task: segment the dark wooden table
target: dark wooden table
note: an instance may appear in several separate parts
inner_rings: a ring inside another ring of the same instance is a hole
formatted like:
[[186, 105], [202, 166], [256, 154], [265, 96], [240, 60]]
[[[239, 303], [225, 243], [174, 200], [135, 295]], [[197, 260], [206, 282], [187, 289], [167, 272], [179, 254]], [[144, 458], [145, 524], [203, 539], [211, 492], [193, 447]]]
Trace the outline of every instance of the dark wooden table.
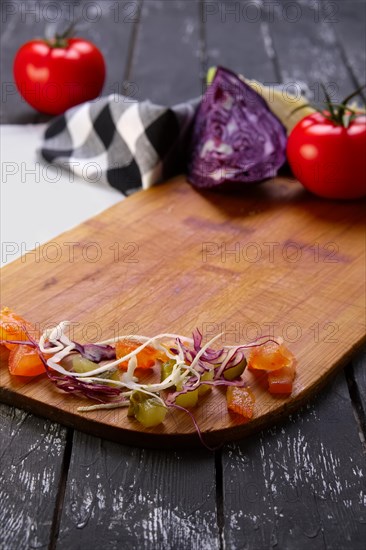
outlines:
[[[365, 549], [366, 534], [366, 470], [365, 466], [366, 398], [365, 354], [359, 356], [308, 406], [284, 422], [213, 454], [201, 449], [183, 452], [146, 450], [124, 446], [92, 437], [1, 404], [0, 548], [14, 550], [33, 548], [100, 549], [255, 549]], [[365, 34], [366, 10], [364, 1], [295, 2], [277, 1], [215, 2], [156, 0], [125, 2], [115, 0], [42, 2], [4, 0], [1, 5], [2, 123], [25, 123], [45, 121], [18, 98], [11, 74], [14, 51], [27, 39], [44, 33], [45, 25], [68, 19], [73, 12], [82, 19], [80, 33], [94, 40], [104, 52], [109, 68], [104, 93], [123, 92], [136, 98], [171, 104], [201, 94], [206, 68], [219, 63], [269, 84], [296, 80], [308, 86], [312, 100], [321, 101], [320, 81], [325, 83], [331, 93], [340, 98], [365, 81]]]

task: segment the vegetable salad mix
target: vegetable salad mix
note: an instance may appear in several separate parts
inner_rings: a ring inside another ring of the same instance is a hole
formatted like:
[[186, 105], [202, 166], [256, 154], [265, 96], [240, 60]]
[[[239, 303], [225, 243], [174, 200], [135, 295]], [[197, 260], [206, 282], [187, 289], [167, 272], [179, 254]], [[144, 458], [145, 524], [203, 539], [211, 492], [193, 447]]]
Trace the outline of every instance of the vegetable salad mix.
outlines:
[[[97, 344], [81, 344], [70, 340], [66, 333], [69, 322], [63, 321], [53, 328], [45, 330], [36, 340], [33, 325], [8, 308], [2, 308], [0, 315], [0, 343], [10, 350], [8, 362], [11, 375], [32, 377], [44, 375], [60, 389], [67, 393], [81, 395], [94, 402], [78, 409], [84, 412], [104, 408], [128, 407], [128, 415], [148, 429], [163, 422], [169, 408], [184, 410], [190, 415], [198, 431], [194, 416], [194, 408], [199, 407], [202, 397], [219, 385], [226, 393], [228, 410], [248, 420], [254, 415], [254, 395], [242, 376], [246, 368], [266, 376], [269, 392], [286, 396], [291, 394], [295, 371], [295, 358], [279, 339], [264, 336], [251, 343], [234, 346], [213, 347], [223, 334], [217, 335], [205, 343], [199, 330], [195, 329], [191, 337], [168, 333], [164, 333], [151, 337], [136, 335], [122, 335]], [[156, 373], [155, 381], [147, 383], [140, 380], [141, 373], [150, 369]]]

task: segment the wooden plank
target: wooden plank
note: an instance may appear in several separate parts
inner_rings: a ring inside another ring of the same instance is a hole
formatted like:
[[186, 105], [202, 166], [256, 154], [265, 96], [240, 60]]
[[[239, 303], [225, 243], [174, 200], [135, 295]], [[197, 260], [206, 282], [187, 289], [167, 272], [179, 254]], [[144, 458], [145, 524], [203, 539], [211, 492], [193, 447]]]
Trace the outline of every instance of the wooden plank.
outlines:
[[66, 437], [66, 430], [52, 422], [35, 417], [17, 409], [0, 404], [0, 420], [1, 451], [0, 466], [1, 471], [0, 482], [0, 547], [10, 549], [34, 548], [47, 547], [50, 541], [54, 510], [57, 498], [64, 454]]
[[267, 24], [263, 17], [262, 7], [259, 3], [243, 1], [233, 2], [210, 1], [202, 3], [202, 13], [201, 17], [204, 25], [207, 44], [207, 66], [214, 66], [221, 65], [240, 73], [249, 78], [258, 80], [267, 85], [275, 82], [277, 77], [273, 61], [271, 48], [268, 42], [268, 33]]
[[334, 2], [325, 2], [324, 10], [323, 12], [325, 17], [332, 21], [332, 27], [340, 47], [342, 55], [352, 77], [355, 81], [355, 88], [366, 82], [366, 3], [362, 0], [353, 0], [345, 2], [344, 0], [337, 0]]
[[[259, 439], [254, 437], [248, 438], [240, 446], [234, 445], [227, 448], [223, 455], [223, 506], [225, 521], [224, 538], [228, 547], [266, 548], [272, 546], [302, 549], [311, 546], [315, 548], [362, 548], [364, 537], [364, 521], [365, 513], [362, 500], [365, 491], [364, 478], [364, 460], [360, 443], [360, 436], [344, 376], [340, 375], [337, 381], [319, 395], [316, 401], [283, 424], [262, 433]], [[287, 23], [277, 10], [276, 20], [268, 25], [270, 43], [274, 44], [277, 62], [285, 79], [296, 78], [313, 86], [313, 98], [317, 91], [315, 86], [322, 73], [321, 63], [327, 60], [328, 66], [324, 70], [330, 81], [337, 78], [339, 69], [342, 92], [349, 89], [351, 82], [348, 72], [342, 63], [339, 51], [332, 54], [332, 47], [335, 42], [333, 34], [330, 40], [325, 23], [312, 22], [314, 15], [301, 2], [301, 9], [305, 8], [305, 14], [299, 22]], [[334, 69], [339, 61], [341, 66]]]
[[340, 100], [353, 90], [353, 86], [347, 68], [344, 64], [332, 26], [331, 17], [325, 16], [321, 10], [321, 3], [295, 2], [288, 2], [281, 0], [274, 7], [269, 26], [282, 77], [285, 82], [297, 82], [304, 83], [309, 88], [309, 98], [313, 103], [322, 104], [324, 99], [321, 87], [321, 83], [325, 84], [329, 93], [333, 100]]
[[18, 48], [24, 43], [32, 38], [45, 36], [47, 27], [51, 31], [56, 25], [63, 30], [70, 20], [81, 18], [76, 29], [76, 34], [92, 41], [99, 47], [105, 58], [107, 66], [107, 77], [102, 94], [123, 93], [123, 82], [126, 74], [130, 43], [134, 27], [138, 20], [139, 14], [139, 5], [137, 1], [106, 0], [102, 2], [94, 2], [74, 0], [66, 0], [58, 4], [47, 0], [30, 0], [26, 2], [19, 0], [6, 1], [3, 6], [2, 19], [6, 24], [1, 40], [2, 92], [2, 123], [25, 123], [46, 121], [51, 118], [36, 112], [25, 102], [16, 89], [13, 77], [13, 61]]
[[125, 447], [92, 438], [75, 432], [74, 450], [70, 466], [57, 548], [73, 548], [77, 539], [79, 548], [92, 545], [93, 549], [108, 546], [112, 548], [126, 548], [155, 549], [170, 548], [215, 549], [219, 548], [215, 501], [215, 476], [213, 455], [203, 451], [174, 453], [143, 450]]
[[163, 105], [178, 103], [200, 95], [202, 91], [200, 76], [200, 42], [198, 12], [199, 6], [196, 0], [185, 2], [181, 0], [149, 0], [143, 4], [140, 24], [136, 42], [136, 51], [133, 58], [127, 92], [132, 98], [140, 100], [149, 99]]
[[[1, 423], [0, 429], [1, 439], [1, 453], [0, 466], [2, 473], [0, 481], [0, 496], [2, 503], [0, 514], [0, 546], [4, 548], [13, 548], [46, 547], [50, 542], [52, 535], [55, 508], [58, 498], [66, 446], [67, 430], [52, 422], [40, 419], [7, 405], [0, 405]], [[20, 45], [35, 36], [42, 35], [44, 26], [42, 21], [37, 21], [36, 9], [33, 24], [29, 26], [29, 18], [22, 11], [22, 3], [18, 1], [1, 3], [1, 14], [2, 32], [0, 44], [0, 62], [2, 70], [0, 123], [29, 123], [37, 121], [38, 115], [18, 94], [13, 79], [12, 68], [14, 56]], [[30, 1], [27, 6], [32, 7]]]
[[[298, 4], [282, 2], [281, 8], [277, 8], [271, 30], [279, 59], [279, 63], [285, 75], [291, 74], [304, 81], [308, 78], [315, 99], [321, 99], [317, 91], [319, 82], [327, 80], [329, 87], [329, 91], [335, 91], [335, 98], [341, 99], [366, 80], [366, 49], [361, 46], [366, 40], [365, 22], [366, 18], [366, 3], [357, 1], [346, 2], [342, 1], [317, 3], [312, 6], [302, 0]], [[356, 384], [360, 384], [360, 388], [355, 390], [362, 401], [366, 386], [358, 368]], [[352, 60], [347, 53], [346, 43], [350, 45], [348, 52], [352, 52], [353, 66], [348, 65]], [[360, 419], [361, 423], [365, 429], [364, 420]], [[290, 49], [287, 44], [292, 44]]]
[[[107, 541], [114, 546], [149, 548], [152, 544], [157, 548], [163, 546], [179, 547], [184, 539], [191, 548], [197, 548], [199, 539], [201, 547], [218, 548], [215, 506], [214, 462], [212, 457], [201, 452], [193, 458], [186, 453], [175, 455], [134, 450], [102, 441], [76, 433], [59, 538], [59, 547], [71, 546], [76, 537], [89, 544], [103, 546]], [[173, 63], [171, 58], [167, 60], [166, 71]], [[93, 480], [90, 484], [79, 483], [87, 478]], [[81, 529], [74, 525], [81, 518]], [[148, 83], [147, 94], [151, 92], [151, 83]], [[84, 525], [84, 517], [92, 519]], [[90, 504], [90, 495], [97, 498]], [[131, 50], [131, 62], [134, 55]], [[95, 506], [96, 501], [102, 505]]]
[[[3, 475], [1, 491], [3, 505], [2, 526], [0, 530], [0, 545], [9, 548], [18, 548], [49, 545], [58, 518], [54, 515], [61, 481], [60, 475], [63, 455], [65, 451], [66, 430], [54, 424], [43, 421], [2, 405], [2, 411], [7, 411], [2, 416], [2, 433], [11, 435], [14, 430], [15, 418], [19, 420], [19, 427], [16, 441], [10, 441], [3, 454], [4, 473], [7, 465], [15, 463], [8, 475]], [[111, 1], [98, 3], [84, 2], [81, 6], [79, 2], [61, 2], [55, 19], [60, 23], [62, 18], [70, 19], [81, 14], [80, 34], [94, 41], [101, 49], [107, 62], [107, 77], [104, 93], [122, 92], [122, 82], [125, 75], [128, 49], [136, 17], [136, 3]], [[2, 87], [7, 86], [7, 95], [2, 94], [2, 123], [13, 123], [36, 122], [47, 119], [34, 112], [22, 99], [15, 89], [12, 74], [12, 64], [15, 53], [20, 45], [35, 36], [44, 36], [45, 26], [55, 17], [47, 2], [7, 2], [2, 4], [2, 22], [7, 25], [3, 29], [1, 43]], [[55, 447], [47, 455], [52, 437]], [[35, 445], [30, 442], [29, 434], [31, 430]], [[17, 456], [26, 457], [18, 463]], [[17, 480], [21, 479], [21, 491]], [[34, 446], [36, 450], [28, 453]]]
[[[93, 333], [98, 340], [114, 336], [119, 321], [119, 334], [127, 323], [133, 323], [139, 334], [155, 335], [165, 331], [188, 335], [197, 325], [207, 338], [210, 332], [227, 332], [227, 343], [236, 343], [256, 336], [246, 328], [256, 322], [262, 335], [271, 330], [289, 341], [299, 363], [296, 386], [290, 399], [279, 399], [271, 396], [249, 372], [246, 376], [256, 395], [256, 417], [248, 424], [227, 412], [224, 394], [216, 387], [197, 410], [195, 417], [207, 439], [212, 443], [231, 440], [260, 427], [304, 402], [319, 385], [324, 384], [334, 369], [343, 365], [365, 338], [363, 301], [364, 291], [364, 261], [363, 204], [320, 200], [305, 193], [299, 183], [282, 178], [267, 182], [240, 197], [198, 193], [181, 177], [165, 185], [140, 192], [47, 244], [37, 253], [18, 260], [3, 269], [2, 298], [5, 303], [39, 325], [67, 319], [77, 323], [73, 337], [82, 341], [87, 337], [85, 327], [95, 322]], [[191, 419], [181, 411], [170, 412], [164, 424], [154, 429], [143, 430], [136, 421], [126, 418], [126, 410], [96, 411], [87, 415], [76, 412], [83, 400], [58, 394], [47, 379], [23, 381], [4, 373], [2, 383], [2, 399], [25, 407], [94, 434], [133, 444], [161, 446], [199, 442]], [[88, 242], [101, 251], [97, 261], [88, 261]], [[75, 243], [72, 267], [66, 243]], [[259, 258], [253, 262], [253, 245]], [[239, 333], [230, 329], [239, 323]], [[268, 243], [273, 242], [273, 259]], [[119, 261], [114, 256], [118, 248], [120, 252]], [[51, 262], [56, 249], [58, 258]], [[239, 253], [231, 253], [235, 246]]]
[[299, 550], [330, 548], [334, 550], [348, 548], [363, 550], [366, 535], [365, 480], [365, 466], [364, 457], [348, 395], [348, 391], [343, 376], [339, 376], [315, 401], [281, 425], [261, 433], [260, 437], [253, 437], [225, 450], [223, 457], [224, 484], [225, 540], [228, 548], [262, 548], [277, 547], [283, 549], [295, 548]]

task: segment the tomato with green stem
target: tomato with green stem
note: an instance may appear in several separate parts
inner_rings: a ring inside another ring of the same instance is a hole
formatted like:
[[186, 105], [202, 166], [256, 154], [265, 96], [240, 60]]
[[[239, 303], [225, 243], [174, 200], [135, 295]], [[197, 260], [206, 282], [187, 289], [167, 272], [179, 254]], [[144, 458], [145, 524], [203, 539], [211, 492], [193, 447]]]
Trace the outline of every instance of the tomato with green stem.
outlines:
[[366, 112], [349, 106], [349, 101], [360, 92], [361, 88], [346, 98], [340, 104], [332, 103], [325, 91], [326, 101], [326, 109], [320, 110], [302, 119], [292, 131], [289, 137], [287, 147], [287, 158], [294, 175], [308, 190], [321, 197], [333, 199], [355, 199], [366, 196]]
[[21, 95], [33, 108], [43, 113], [54, 115], [58, 115], [70, 108], [83, 102], [91, 100], [99, 96], [104, 84], [106, 71], [104, 58], [97, 46], [88, 40], [71, 36], [74, 29], [74, 23], [63, 33], [50, 40], [42, 39], [34, 39], [21, 46], [15, 57], [13, 70], [16, 84]]

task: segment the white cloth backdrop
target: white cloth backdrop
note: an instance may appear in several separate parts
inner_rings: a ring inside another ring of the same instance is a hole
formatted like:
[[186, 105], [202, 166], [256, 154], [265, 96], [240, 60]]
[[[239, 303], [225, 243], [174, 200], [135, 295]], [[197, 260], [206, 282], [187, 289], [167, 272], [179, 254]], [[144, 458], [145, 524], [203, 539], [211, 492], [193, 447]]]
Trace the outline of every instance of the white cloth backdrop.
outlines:
[[83, 179], [79, 178], [61, 170], [41, 163], [37, 157], [36, 151], [40, 144], [46, 125], [0, 125], [1, 181], [0, 195], [1, 221], [1, 265], [8, 263], [36, 246], [54, 238], [62, 232], [75, 226], [112, 205], [124, 199], [120, 192], [100, 182], [93, 183], [86, 172]]

